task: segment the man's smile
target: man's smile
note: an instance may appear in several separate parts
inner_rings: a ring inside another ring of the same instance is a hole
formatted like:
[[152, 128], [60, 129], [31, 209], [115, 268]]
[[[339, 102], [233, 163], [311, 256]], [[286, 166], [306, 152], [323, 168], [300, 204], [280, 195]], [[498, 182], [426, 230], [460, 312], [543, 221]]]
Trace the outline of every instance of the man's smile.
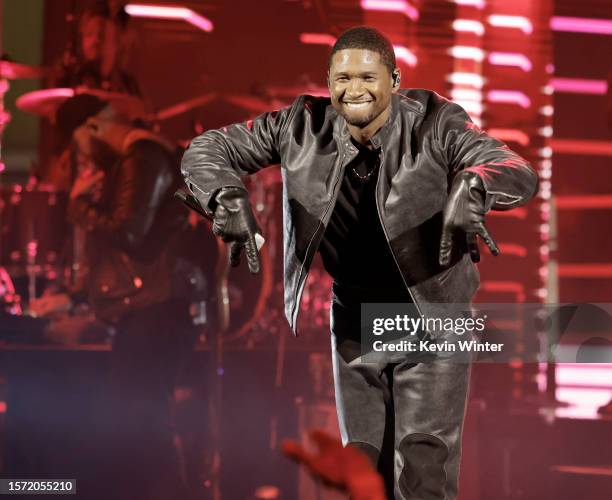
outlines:
[[354, 109], [359, 109], [364, 108], [373, 101], [371, 100], [361, 100], [357, 101], [343, 101], [343, 104], [349, 108]]

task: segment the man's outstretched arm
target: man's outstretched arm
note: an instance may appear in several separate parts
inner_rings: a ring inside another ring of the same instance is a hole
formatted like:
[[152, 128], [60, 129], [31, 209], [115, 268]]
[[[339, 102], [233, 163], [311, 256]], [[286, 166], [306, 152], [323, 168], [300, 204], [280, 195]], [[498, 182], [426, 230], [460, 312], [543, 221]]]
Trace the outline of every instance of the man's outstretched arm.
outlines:
[[481, 237], [493, 255], [499, 255], [499, 249], [485, 226], [485, 215], [490, 209], [499, 210], [506, 210], [523, 205], [534, 196], [538, 188], [538, 176], [526, 160], [511, 150], [502, 142], [488, 135], [473, 123], [465, 111], [458, 105], [449, 101], [442, 106], [436, 118], [435, 134], [442, 162], [448, 166], [451, 183], [448, 200], [443, 213], [443, 227], [441, 236], [439, 261], [442, 266], [449, 266], [455, 237], [464, 237], [472, 260], [477, 263], [480, 259], [476, 236]]
[[282, 137], [299, 103], [299, 98], [292, 106], [281, 110], [262, 114], [252, 120], [205, 132], [193, 140], [182, 158], [181, 170], [187, 185], [204, 210], [212, 214], [215, 207], [214, 197], [221, 188], [244, 188], [240, 176], [254, 173], [265, 167], [280, 163], [280, 153], [279, 146]]

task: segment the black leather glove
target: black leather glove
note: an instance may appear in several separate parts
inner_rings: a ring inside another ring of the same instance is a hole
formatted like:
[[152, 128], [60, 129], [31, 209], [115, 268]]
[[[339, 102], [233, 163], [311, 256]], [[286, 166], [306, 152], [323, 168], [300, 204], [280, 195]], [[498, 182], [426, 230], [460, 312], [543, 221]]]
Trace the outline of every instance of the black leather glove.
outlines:
[[454, 179], [443, 214], [443, 225], [440, 246], [439, 261], [440, 265], [445, 267], [450, 264], [454, 237], [465, 238], [470, 255], [473, 262], [480, 262], [480, 256], [476, 236], [479, 235], [487, 245], [493, 255], [497, 256], [500, 252], [495, 242], [489, 233], [484, 223], [486, 210], [485, 205], [485, 191], [482, 181], [478, 175], [472, 172], [460, 172]]
[[230, 251], [230, 261], [232, 266], [238, 266], [243, 248], [246, 252], [248, 266], [251, 273], [258, 273], [260, 269], [260, 260], [255, 235], [261, 232], [254, 215], [249, 199], [247, 191], [242, 188], [222, 188], [216, 195], [214, 199], [215, 204], [212, 231], [224, 241], [232, 243]]

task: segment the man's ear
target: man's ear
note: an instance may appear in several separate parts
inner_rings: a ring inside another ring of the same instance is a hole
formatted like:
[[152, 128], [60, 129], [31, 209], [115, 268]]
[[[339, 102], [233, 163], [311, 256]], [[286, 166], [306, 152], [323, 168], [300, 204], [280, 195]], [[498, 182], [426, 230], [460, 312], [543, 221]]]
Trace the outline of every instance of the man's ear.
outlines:
[[401, 82], [401, 71], [399, 68], [395, 68], [392, 73], [393, 91], [395, 91], [399, 90]]
[[328, 89], [330, 92], [331, 94], [331, 90], [330, 73], [328, 69], [326, 80]]

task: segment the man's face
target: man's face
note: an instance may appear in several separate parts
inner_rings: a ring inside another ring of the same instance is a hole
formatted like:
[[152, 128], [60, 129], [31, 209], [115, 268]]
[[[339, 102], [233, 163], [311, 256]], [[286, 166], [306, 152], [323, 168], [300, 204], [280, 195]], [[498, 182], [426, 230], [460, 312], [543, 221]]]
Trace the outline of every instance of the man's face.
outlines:
[[96, 16], [97, 17], [91, 17], [84, 21], [81, 34], [82, 38], [81, 42], [84, 59], [89, 62], [99, 60], [102, 56], [105, 32], [105, 26], [106, 22], [104, 18]]
[[345, 118], [348, 123], [357, 127], [364, 128], [374, 120], [390, 106], [393, 84], [392, 76], [388, 68], [382, 62], [379, 53], [364, 49], [345, 49], [334, 53], [329, 71], [329, 87], [332, 104], [338, 113]]

